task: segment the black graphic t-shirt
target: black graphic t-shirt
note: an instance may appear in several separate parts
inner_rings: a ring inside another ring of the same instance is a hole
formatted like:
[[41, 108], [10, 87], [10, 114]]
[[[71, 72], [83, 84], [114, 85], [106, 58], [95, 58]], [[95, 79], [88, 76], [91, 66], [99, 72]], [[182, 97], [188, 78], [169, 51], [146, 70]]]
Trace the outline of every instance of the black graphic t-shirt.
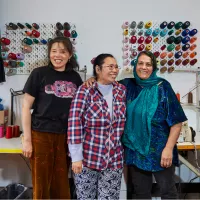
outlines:
[[33, 70], [28, 79], [24, 87], [23, 92], [29, 94], [35, 98], [32, 115], [31, 122], [32, 129], [38, 131], [42, 132], [63, 133], [67, 133], [68, 117], [70, 106], [72, 99], [76, 92], [78, 88], [82, 83], [82, 80], [79, 74], [75, 71], [66, 72], [66, 71], [61, 72], [57, 71], [52, 68], [48, 66], [43, 66], [45, 67], [40, 67]]

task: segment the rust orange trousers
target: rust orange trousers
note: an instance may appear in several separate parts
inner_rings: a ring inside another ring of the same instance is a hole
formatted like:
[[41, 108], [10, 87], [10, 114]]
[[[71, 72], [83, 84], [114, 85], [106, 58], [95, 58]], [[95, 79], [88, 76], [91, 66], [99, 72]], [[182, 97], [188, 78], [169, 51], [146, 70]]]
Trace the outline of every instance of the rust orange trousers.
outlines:
[[33, 199], [70, 199], [70, 192], [68, 176], [68, 170], [67, 155], [65, 134], [46, 133], [34, 131], [32, 129], [32, 138], [33, 152], [31, 160], [32, 175], [33, 193]]

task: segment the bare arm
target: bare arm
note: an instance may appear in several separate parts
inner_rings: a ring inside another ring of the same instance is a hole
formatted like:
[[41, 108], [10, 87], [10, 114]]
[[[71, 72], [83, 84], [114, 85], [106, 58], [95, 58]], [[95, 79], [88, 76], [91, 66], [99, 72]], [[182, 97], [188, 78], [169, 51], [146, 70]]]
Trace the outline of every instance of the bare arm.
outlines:
[[23, 150], [23, 155], [26, 157], [30, 158], [32, 154], [32, 149], [31, 132], [31, 110], [33, 103], [35, 99], [34, 97], [26, 93], [25, 94], [23, 99], [22, 110], [22, 124], [24, 133]]
[[180, 134], [182, 123], [179, 123], [174, 125], [170, 128], [170, 132], [168, 140], [164, 149], [163, 150], [161, 158], [161, 166], [164, 167], [170, 167], [172, 165], [173, 149], [177, 141]]

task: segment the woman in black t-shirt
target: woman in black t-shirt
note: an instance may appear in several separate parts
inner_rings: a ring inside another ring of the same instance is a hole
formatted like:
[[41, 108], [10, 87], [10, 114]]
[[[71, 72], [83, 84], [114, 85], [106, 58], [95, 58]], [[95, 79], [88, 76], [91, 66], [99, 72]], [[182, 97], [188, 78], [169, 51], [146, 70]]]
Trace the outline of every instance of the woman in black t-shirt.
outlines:
[[[48, 47], [49, 65], [34, 69], [30, 75], [25, 85], [23, 90], [25, 94], [23, 99], [22, 118], [22, 122], [24, 134], [23, 149], [23, 153], [25, 157], [30, 158], [32, 170], [33, 196], [34, 199], [70, 199], [70, 193], [68, 179], [68, 170], [66, 158], [67, 155], [65, 138], [67, 133], [68, 115], [72, 99], [78, 88], [82, 83], [81, 76], [74, 70], [79, 67], [73, 55], [73, 47], [69, 39], [64, 37], [57, 37], [49, 42]], [[30, 112], [33, 106], [33, 113]]]

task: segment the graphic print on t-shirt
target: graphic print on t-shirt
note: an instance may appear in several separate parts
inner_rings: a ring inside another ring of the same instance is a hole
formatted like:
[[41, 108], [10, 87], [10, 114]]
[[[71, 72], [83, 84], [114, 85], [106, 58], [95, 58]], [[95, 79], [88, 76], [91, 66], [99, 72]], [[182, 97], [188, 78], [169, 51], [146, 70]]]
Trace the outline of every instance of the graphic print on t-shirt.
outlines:
[[73, 96], [74, 96], [77, 89], [77, 87], [74, 83], [66, 81], [56, 81], [51, 85], [46, 85], [45, 88], [45, 92], [48, 94], [53, 94], [58, 97], [63, 98], [73, 98]]

